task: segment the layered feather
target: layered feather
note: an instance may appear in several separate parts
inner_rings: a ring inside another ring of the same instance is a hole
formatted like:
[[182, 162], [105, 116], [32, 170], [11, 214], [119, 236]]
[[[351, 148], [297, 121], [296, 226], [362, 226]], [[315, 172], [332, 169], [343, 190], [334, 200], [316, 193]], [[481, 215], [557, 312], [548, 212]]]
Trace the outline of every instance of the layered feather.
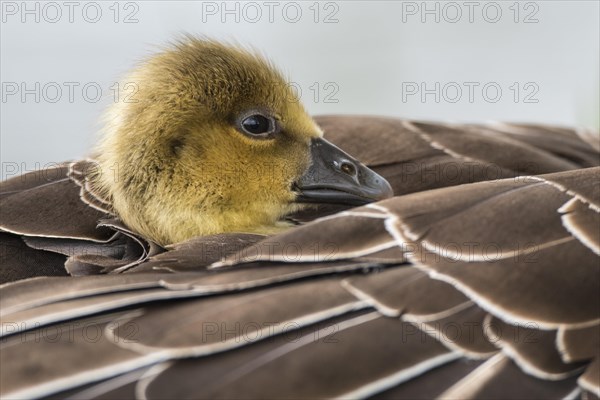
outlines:
[[[391, 180], [398, 197], [317, 219], [275, 236], [228, 234], [199, 238], [162, 249], [115, 221], [107, 202], [86, 189], [85, 176], [72, 163], [70, 179], [37, 179], [37, 184], [4, 182], [2, 200], [16, 215], [44, 204], [50, 214], [38, 221], [2, 216], [3, 242], [18, 251], [8, 258], [10, 271], [22, 269], [31, 254], [56, 266], [68, 257], [67, 270], [92, 275], [75, 277], [36, 277], [0, 286], [2, 331], [1, 358], [0, 385], [3, 397], [23, 397], [254, 398], [365, 398], [563, 398], [600, 396], [598, 337], [600, 310], [597, 299], [600, 284], [598, 223], [600, 210], [600, 170], [597, 152], [573, 130], [535, 126], [452, 126], [362, 117], [323, 117], [319, 121], [329, 138]], [[69, 208], [87, 214], [53, 230]], [[302, 214], [305, 221], [333, 211], [324, 207]], [[53, 203], [37, 197], [56, 196]]]

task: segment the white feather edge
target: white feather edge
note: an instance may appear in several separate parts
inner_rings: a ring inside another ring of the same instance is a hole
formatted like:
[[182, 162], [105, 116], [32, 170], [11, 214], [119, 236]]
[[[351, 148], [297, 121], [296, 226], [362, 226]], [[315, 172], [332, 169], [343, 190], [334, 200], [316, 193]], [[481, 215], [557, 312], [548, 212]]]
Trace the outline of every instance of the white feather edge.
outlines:
[[435, 357], [432, 357], [422, 362], [375, 381], [337, 397], [339, 399], [351, 399], [366, 398], [373, 395], [394, 387], [413, 378], [441, 365], [457, 359], [461, 357], [460, 353], [451, 351]]
[[[455, 279], [440, 272], [436, 271], [414, 259], [413, 254], [407, 251], [406, 256], [411, 262], [413, 266], [428, 274], [431, 278], [443, 281], [452, 285], [460, 291], [470, 298], [482, 308], [502, 320], [510, 324], [523, 324], [531, 322], [530, 317], [516, 315], [510, 311], [495, 304], [470, 287]], [[411, 242], [396, 226], [403, 226], [400, 218], [380, 204], [374, 204], [370, 206], [378, 209], [387, 211], [389, 218], [385, 220], [385, 226], [391, 236], [395, 238], [399, 246], [406, 248]], [[550, 330], [555, 329], [563, 325], [574, 327], [586, 326], [594, 322], [600, 321], [600, 318], [593, 320], [570, 324], [562, 324], [549, 321], [535, 320], [540, 329]]]
[[[540, 379], [554, 381], [563, 380], [572, 376], [576, 375], [586, 368], [583, 366], [570, 371], [561, 373], [550, 373], [541, 369], [540, 369], [519, 354], [510, 341], [503, 340], [500, 336], [494, 338], [488, 337], [489, 340], [501, 344], [501, 351], [505, 354], [517, 364], [521, 370], [530, 375]], [[488, 315], [484, 320], [484, 334], [489, 335], [491, 330], [491, 320], [492, 316]]]
[[[318, 340], [322, 336], [318, 334], [322, 332], [326, 334], [331, 334], [328, 326], [316, 332], [312, 332], [303, 336], [292, 342], [288, 343], [262, 355], [248, 363], [244, 364], [233, 370], [228, 372], [228, 374], [220, 379], [219, 383], [222, 385], [228, 382], [232, 382], [266, 364], [291, 352]], [[367, 314], [352, 318], [348, 320], [336, 323], [337, 332], [339, 332], [371, 321], [382, 317], [378, 312], [372, 312]], [[153, 374], [136, 392], [140, 394], [142, 399], [146, 399], [145, 391], [152, 381], [159, 374]], [[144, 390], [143, 396], [140, 391]]]
[[[106, 340], [111, 341], [121, 348], [139, 353], [139, 357], [132, 360], [117, 363], [104, 367], [73, 374], [68, 377], [56, 379], [20, 390], [3, 394], [2, 398], [33, 398], [42, 397], [78, 386], [112, 377], [161, 362], [179, 358], [194, 357], [210, 354], [239, 347], [248, 344], [244, 341], [236, 342], [236, 338], [222, 342], [215, 346], [190, 346], [186, 348], [173, 349], [165, 348], [156, 348], [135, 343], [128, 343], [124, 345], [123, 341], [114, 335], [109, 323], [105, 329]], [[329, 309], [324, 312], [315, 313], [290, 321], [295, 323], [307, 324], [352, 311], [368, 308], [368, 304], [360, 301]], [[367, 322], [380, 316], [378, 312], [373, 312], [336, 325], [341, 329]], [[258, 337], [262, 339], [284, 332], [282, 328], [277, 329], [260, 329]], [[139, 311], [135, 311], [113, 321], [127, 322], [139, 315]], [[299, 348], [304, 342], [293, 342], [289, 346], [298, 345]], [[277, 326], [286, 326], [286, 321]], [[314, 339], [315, 335], [305, 335]], [[355, 321], [354, 325], [350, 321]]]
[[[130, 297], [115, 300], [105, 303], [100, 308], [98, 303], [79, 308], [75, 314], [72, 309], [33, 318], [15, 321], [7, 321], [10, 312], [3, 316], [3, 321], [0, 337], [39, 327], [63, 320], [83, 316], [92, 311], [96, 313], [132, 304], [131, 297], [134, 297], [135, 302], [145, 302], [168, 299], [200, 297], [223, 291], [242, 290], [261, 286], [271, 283], [275, 283], [307, 276], [316, 276], [333, 272], [343, 272], [357, 268], [354, 266], [341, 266], [330, 268], [324, 268], [318, 272], [300, 270], [296, 273], [281, 276], [276, 279], [270, 278], [258, 279], [241, 283], [237, 283], [217, 285], [201, 285], [194, 287], [192, 282], [192, 288], [187, 290], [181, 289], [171, 289], [169, 284], [160, 279], [157, 285], [148, 287], [142, 283], [130, 289], [150, 289], [157, 288], [154, 292], [138, 294], [134, 292]], [[61, 302], [85, 297], [96, 294], [107, 294], [107, 292], [99, 293], [90, 291], [75, 297], [62, 299], [54, 302]], [[6, 332], [7, 322], [17, 323], [18, 330]], [[43, 306], [50, 303], [36, 305]], [[24, 310], [15, 310], [19, 312]]]
[[585, 204], [578, 199], [572, 198], [564, 204], [557, 211], [562, 214], [561, 217], [561, 221], [565, 229], [570, 233], [585, 246], [587, 247], [596, 254], [600, 256], [600, 243], [596, 242], [584, 232], [575, 225], [572, 221], [572, 217], [569, 208], [574, 205], [578, 203]]

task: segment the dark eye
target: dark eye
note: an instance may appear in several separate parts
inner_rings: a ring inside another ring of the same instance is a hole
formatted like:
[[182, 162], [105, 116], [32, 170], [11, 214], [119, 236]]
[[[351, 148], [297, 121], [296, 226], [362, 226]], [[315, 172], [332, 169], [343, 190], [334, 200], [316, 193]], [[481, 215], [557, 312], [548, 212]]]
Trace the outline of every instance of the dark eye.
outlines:
[[241, 127], [244, 132], [251, 135], [265, 136], [275, 131], [275, 123], [273, 119], [265, 116], [261, 114], [254, 114], [244, 118], [241, 122]]

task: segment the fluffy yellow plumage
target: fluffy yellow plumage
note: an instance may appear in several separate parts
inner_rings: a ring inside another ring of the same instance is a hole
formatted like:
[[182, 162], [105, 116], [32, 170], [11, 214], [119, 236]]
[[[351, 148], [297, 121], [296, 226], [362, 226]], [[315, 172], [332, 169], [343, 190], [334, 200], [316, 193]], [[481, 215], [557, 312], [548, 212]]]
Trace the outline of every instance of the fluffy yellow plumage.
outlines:
[[[102, 169], [95, 182], [111, 198], [114, 209], [125, 223], [142, 234], [162, 244], [183, 240], [192, 236], [231, 231], [271, 231], [282, 215], [291, 210], [294, 197], [292, 184], [308, 166], [310, 139], [323, 134], [304, 109], [280, 73], [258, 56], [244, 50], [211, 41], [188, 38], [170, 49], [153, 57], [132, 73], [128, 80], [136, 85], [137, 92], [131, 102], [117, 104], [110, 110], [105, 135], [98, 148], [96, 157]], [[249, 137], [237, 128], [240, 118], [256, 111], [272, 116], [278, 125], [277, 138], [262, 140]]]

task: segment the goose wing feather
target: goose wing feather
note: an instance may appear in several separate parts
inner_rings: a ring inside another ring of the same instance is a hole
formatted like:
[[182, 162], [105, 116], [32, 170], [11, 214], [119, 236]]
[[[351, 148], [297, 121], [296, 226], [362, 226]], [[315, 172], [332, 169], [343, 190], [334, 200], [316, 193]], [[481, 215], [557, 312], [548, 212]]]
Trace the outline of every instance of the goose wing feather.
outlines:
[[[396, 193], [406, 195], [331, 215], [268, 238], [252, 235], [224, 235], [192, 240], [161, 250], [113, 220], [103, 222], [118, 245], [109, 256], [138, 251], [134, 264], [106, 275], [34, 278], [1, 285], [3, 340], [0, 345], [3, 367], [0, 374], [2, 396], [107, 398], [111, 395], [145, 398], [351, 397], [400, 398], [435, 396], [457, 398], [571, 398], [577, 394], [589, 398], [600, 395], [597, 290], [600, 285], [595, 225], [600, 211], [599, 168], [576, 169], [592, 162], [593, 149], [572, 131], [533, 126], [487, 126], [461, 138], [455, 125], [436, 126], [362, 117], [325, 117], [318, 119], [330, 138], [374, 167], [390, 172]], [[77, 261], [68, 251], [69, 244], [90, 251], [88, 240], [102, 246], [104, 242], [69, 231], [51, 244], [39, 233], [51, 225], [36, 224], [37, 233], [25, 236], [2, 233], [15, 248]], [[401, 182], [407, 163], [416, 161], [429, 168], [474, 162], [480, 172], [468, 179]], [[4, 200], [70, 181], [66, 194], [102, 205], [106, 200], [89, 188], [84, 196], [85, 176], [73, 167], [70, 180], [40, 185], [13, 186]], [[537, 162], [523, 167], [507, 157], [514, 151]], [[494, 165], [504, 179], [490, 181], [481, 168]], [[554, 138], [548, 146], [533, 146], [544, 131]], [[108, 215], [93, 207], [94, 223]], [[363, 136], [358, 140], [352, 136], [363, 127]], [[386, 136], [386, 147], [376, 143]], [[494, 152], [496, 146], [512, 150]]]

